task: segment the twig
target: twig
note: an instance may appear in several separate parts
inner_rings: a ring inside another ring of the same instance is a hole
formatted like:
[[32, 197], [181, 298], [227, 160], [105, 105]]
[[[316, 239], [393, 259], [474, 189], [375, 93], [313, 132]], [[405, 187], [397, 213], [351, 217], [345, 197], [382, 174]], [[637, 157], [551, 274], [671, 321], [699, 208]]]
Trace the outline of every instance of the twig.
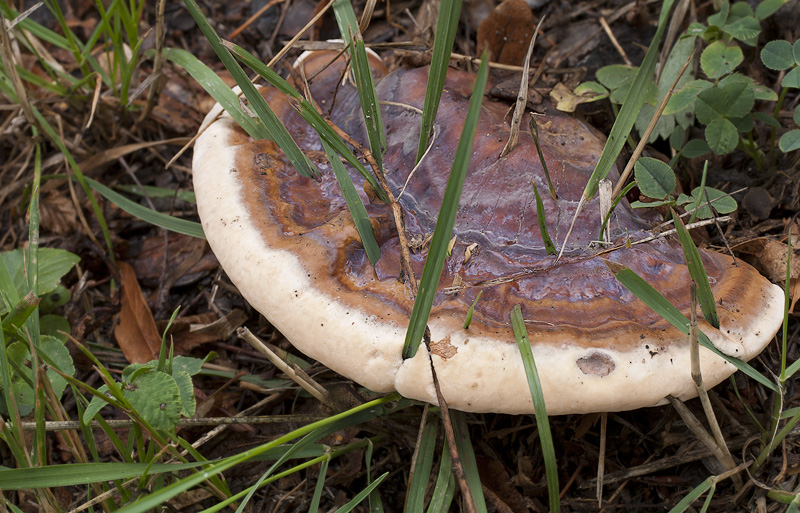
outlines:
[[249, 343], [252, 347], [258, 351], [273, 363], [278, 369], [289, 377], [310, 394], [324, 404], [334, 410], [335, 406], [331, 399], [329, 393], [320, 385], [297, 367], [294, 368], [278, 356], [270, 349], [257, 337], [251, 333], [249, 329], [243, 327], [237, 329], [237, 336]]
[[530, 62], [532, 54], [538, 34], [545, 18], [543, 15], [535, 30], [530, 42], [523, 65], [523, 70], [518, 94], [512, 121], [510, 134], [506, 144], [500, 154], [499, 158], [503, 158], [513, 150], [518, 143], [519, 137], [520, 126], [527, 102], [528, 92], [528, 85]]
[[633, 154], [630, 158], [613, 191], [612, 197], [616, 197], [620, 192], [626, 181], [633, 169], [636, 162], [647, 144], [651, 134], [660, 118], [680, 79], [690, 63], [691, 63], [694, 56], [694, 51], [684, 64], [680, 71], [654, 113], [647, 128], [643, 134]]
[[604, 16], [599, 17], [599, 22], [603, 30], [604, 30], [611, 41], [612, 44], [623, 59], [627, 66], [632, 66], [632, 64], [623, 48], [622, 48], [614, 34]]

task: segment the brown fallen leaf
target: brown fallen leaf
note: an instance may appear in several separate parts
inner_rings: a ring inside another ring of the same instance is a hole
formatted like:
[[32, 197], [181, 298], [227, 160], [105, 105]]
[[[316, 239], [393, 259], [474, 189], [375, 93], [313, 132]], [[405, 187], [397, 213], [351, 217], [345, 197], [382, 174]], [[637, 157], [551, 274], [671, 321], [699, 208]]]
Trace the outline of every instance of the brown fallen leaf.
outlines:
[[[222, 318], [218, 318], [216, 314], [207, 313], [175, 319], [167, 334], [175, 344], [175, 354], [186, 354], [194, 348], [202, 344], [227, 339], [247, 320], [248, 316], [243, 310], [235, 309]], [[160, 332], [166, 329], [167, 321], [159, 321], [155, 324]]]
[[505, 0], [493, 10], [489, 16], [481, 22], [477, 34], [477, 51], [479, 55], [486, 49], [490, 51], [491, 59], [495, 62], [512, 65], [522, 66], [536, 25], [534, 15], [525, 0]]
[[[738, 246], [734, 249], [753, 256], [755, 265], [773, 282], [779, 284], [785, 283], [786, 277], [787, 255], [787, 247], [786, 243], [771, 239], [759, 238]], [[793, 243], [793, 251], [791, 269], [791, 279], [794, 280], [800, 278], [800, 252]]]
[[132, 245], [132, 249], [128, 254], [127, 259], [133, 267], [141, 283], [146, 287], [157, 287], [162, 279], [163, 267], [166, 260], [167, 270], [166, 281], [173, 286], [183, 286], [193, 283], [217, 268], [218, 264], [206, 241], [181, 234], [171, 232], [167, 235], [166, 248], [164, 235], [158, 235], [146, 238], [140, 247]]
[[145, 300], [132, 266], [125, 262], [119, 261], [118, 266], [122, 280], [121, 301], [121, 307], [118, 324], [114, 330], [114, 335], [120, 348], [127, 360], [131, 363], [144, 363], [158, 358], [161, 344], [161, 337], [156, 326], [152, 313]]

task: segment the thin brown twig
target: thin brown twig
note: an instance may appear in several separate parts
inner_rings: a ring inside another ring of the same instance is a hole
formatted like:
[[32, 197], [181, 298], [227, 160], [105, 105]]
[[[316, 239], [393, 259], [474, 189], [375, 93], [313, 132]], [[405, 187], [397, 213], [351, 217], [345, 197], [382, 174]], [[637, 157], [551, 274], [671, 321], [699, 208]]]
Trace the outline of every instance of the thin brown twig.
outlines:
[[229, 34], [226, 39], [234, 39], [245, 30], [260, 17], [269, 9], [275, 5], [283, 2], [286, 0], [270, 0], [256, 12], [251, 15], [247, 20], [231, 32]]

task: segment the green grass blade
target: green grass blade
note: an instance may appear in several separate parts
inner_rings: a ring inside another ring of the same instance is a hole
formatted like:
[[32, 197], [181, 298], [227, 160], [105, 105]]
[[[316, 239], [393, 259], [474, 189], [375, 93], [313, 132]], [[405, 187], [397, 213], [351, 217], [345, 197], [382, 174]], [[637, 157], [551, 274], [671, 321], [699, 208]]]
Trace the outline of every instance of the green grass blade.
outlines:
[[674, 0], [665, 0], [663, 3], [656, 32], [630, 89], [626, 96], [597, 165], [584, 190], [583, 197], [587, 201], [593, 198], [599, 187], [599, 182], [607, 176], [611, 169], [626, 141], [643, 105], [647, 84], [652, 81], [658, 55], [658, 50], [663, 33], [669, 20], [669, 16]]
[[463, 326], [463, 329], [468, 329], [471, 323], [474, 314], [474, 310], [483, 293], [483, 290], [480, 290], [477, 295], [467, 312]]
[[462, 0], [441, 0], [439, 10], [433, 48], [432, 60], [430, 65], [423, 110], [416, 162], [418, 163], [427, 149], [432, 132], [446, 77], [448, 67], [456, 33], [462, 5]]
[[241, 88], [254, 111], [263, 123], [271, 139], [279, 146], [289, 161], [302, 176], [311, 177], [317, 176], [318, 172], [313, 164], [299, 147], [256, 88], [250, 81], [233, 56], [224, 45], [203, 14], [195, 0], [186, 0], [185, 5], [201, 30], [227, 69]]
[[190, 53], [182, 49], [170, 48], [163, 48], [163, 56], [185, 69], [223, 108], [252, 138], [263, 139], [269, 138], [269, 134], [261, 121], [253, 118], [244, 111], [240, 104], [237, 94], [210, 68]]
[[357, 506], [388, 476], [389, 472], [385, 472], [381, 476], [371, 483], [363, 490], [356, 495], [353, 499], [343, 506], [337, 509], [334, 513], [348, 513], [354, 509]]
[[420, 282], [418, 294], [411, 315], [403, 350], [403, 359], [412, 358], [416, 353], [423, 336], [441, 275], [449, 242], [454, 225], [464, 181], [472, 152], [472, 146], [488, 74], [488, 59], [484, 53], [477, 76], [470, 104], [439, 214]]
[[438, 417], [434, 415], [428, 415], [421, 434], [419, 437], [416, 449], [416, 459], [413, 466], [414, 471], [406, 495], [406, 504], [404, 510], [407, 513], [412, 513], [424, 511], [425, 495], [432, 468], [433, 458], [436, 451], [436, 443], [438, 431]]
[[384, 202], [388, 201], [374, 176], [370, 174], [349, 148], [318, 111], [314, 107], [309, 100], [305, 99], [294, 87], [254, 56], [237, 45], [226, 43], [237, 58], [280, 91], [297, 101], [300, 106], [299, 113], [312, 127], [324, 142], [326, 142], [364, 177]]
[[681, 513], [685, 511], [700, 497], [714, 485], [714, 476], [709, 477], [696, 487], [672, 508], [669, 513]]
[[100, 183], [92, 179], [87, 177], [86, 180], [90, 187], [123, 210], [151, 224], [179, 233], [199, 238], [205, 238], [201, 225], [196, 222], [177, 218], [152, 210], [137, 203], [129, 199]]
[[340, 187], [345, 200], [356, 228], [358, 232], [370, 263], [374, 266], [380, 257], [380, 250], [366, 209], [350, 177], [338, 156], [330, 146], [323, 140], [323, 146]]
[[322, 461], [320, 466], [319, 475], [312, 498], [309, 509], [309, 513], [317, 513], [319, 509], [319, 505], [324, 486], [327, 470], [330, 461], [330, 457], [329, 455]]
[[332, 5], [342, 38], [348, 47], [357, 90], [363, 113], [371, 151], [379, 167], [383, 168], [382, 161], [386, 146], [385, 134], [380, 109], [364, 43], [355, 14], [350, 0], [336, 0]]
[[[643, 302], [682, 333], [688, 336], [689, 332], [689, 321], [683, 314], [652, 286], [630, 269], [612, 261], [601, 259], [612, 272], [618, 281]], [[703, 332], [699, 330], [699, 343], [733, 365], [738, 369], [774, 392], [778, 392], [778, 386], [745, 362], [725, 354], [715, 347]]]
[[487, 513], [487, 509], [481, 483], [476, 460], [472, 444], [470, 439], [468, 426], [465, 413], [457, 410], [450, 410], [450, 413], [459, 457], [462, 463], [467, 483], [478, 513]]
[[713, 295], [708, 277], [702, 262], [700, 254], [681, 218], [672, 209], [672, 215], [679, 241], [683, 249], [690, 275], [694, 281], [698, 284], [697, 295], [705, 320], [715, 328], [719, 329], [719, 320]]
[[427, 513], [447, 513], [450, 509], [456, 486], [455, 479], [452, 473], [452, 458], [446, 445], [442, 450], [442, 455], [436, 483], [431, 499], [428, 506]]
[[365, 403], [354, 408], [320, 421], [312, 423], [292, 431], [274, 440], [247, 451], [224, 459], [217, 463], [206, 468], [203, 473], [195, 474], [164, 487], [119, 510], [119, 513], [144, 513], [158, 507], [168, 500], [198, 485], [210, 476], [215, 475], [271, 449], [279, 446], [291, 440], [305, 435], [320, 428], [329, 427], [333, 424], [361, 412], [368, 413], [374, 417], [381, 414], [381, 405], [399, 398], [395, 393], [390, 395]]
[[556, 513], [560, 510], [558, 469], [554, 446], [545, 403], [537, 370], [520, 305], [515, 305], [512, 309], [510, 315], [513, 329], [521, 355], [534, 407], [536, 420], [545, 466], [550, 512]]
[[181, 190], [175, 190], [161, 187], [145, 185], [141, 186], [137, 184], [121, 184], [114, 187], [116, 189], [131, 194], [152, 198], [177, 198], [184, 202], [196, 204], [196, 198], [193, 191]]
[[534, 189], [536, 204], [537, 216], [540, 232], [548, 255], [557, 255], [557, 251], [555, 246], [550, 238], [546, 223], [546, 218], [542, 201], [539, 193], [534, 181], [531, 179], [531, 183]]
[[120, 479], [128, 479], [138, 477], [146, 470], [151, 474], [169, 473], [198, 467], [208, 462], [191, 462], [190, 463], [168, 464], [133, 463], [81, 463], [52, 465], [37, 467], [0, 470], [0, 487], [4, 490], [15, 490], [83, 485]]

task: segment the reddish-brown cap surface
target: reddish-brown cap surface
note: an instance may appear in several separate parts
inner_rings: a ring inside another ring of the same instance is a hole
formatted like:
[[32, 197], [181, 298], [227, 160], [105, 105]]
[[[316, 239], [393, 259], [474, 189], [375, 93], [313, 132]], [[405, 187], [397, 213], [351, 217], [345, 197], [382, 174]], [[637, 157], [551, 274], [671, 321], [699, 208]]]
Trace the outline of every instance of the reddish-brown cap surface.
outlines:
[[[584, 206], [560, 263], [546, 253], [538, 225], [532, 180], [542, 194], [550, 235], [560, 248], [584, 187], [600, 155], [604, 141], [585, 123], [551, 110], [537, 118], [541, 147], [558, 195], [556, 202], [548, 194], [544, 174], [529, 132], [521, 134], [520, 143], [506, 158], [497, 159], [509, 135], [509, 105], [486, 100], [483, 106], [454, 232], [456, 243], [446, 264], [429, 322], [432, 339], [430, 350], [444, 396], [451, 407], [463, 410], [520, 413], [533, 410], [523, 367], [508, 316], [514, 304], [522, 307], [549, 414], [623, 410], [660, 404], [668, 394], [684, 399], [697, 395], [690, 374], [688, 340], [621, 286], [589, 246], [600, 230], [597, 199]], [[401, 354], [413, 298], [408, 287], [398, 280], [401, 269], [397, 234], [387, 205], [365, 201], [382, 253], [375, 268], [369, 263], [331, 169], [319, 158], [320, 180], [300, 177], [271, 141], [253, 141], [226, 114], [214, 121], [219, 105], [206, 118], [211, 124], [195, 144], [194, 181], [200, 215], [208, 240], [226, 272], [245, 297], [301, 351], [374, 391], [396, 390], [408, 397], [436, 403], [427, 348], [423, 345], [414, 357], [403, 362]], [[427, 250], [426, 239], [432, 234], [466, 113], [474, 79], [471, 74], [450, 70], [439, 111], [434, 146], [412, 177], [420, 123], [428, 69], [398, 70], [383, 77], [377, 85], [386, 132], [385, 174], [396, 195], [409, 182], [400, 198], [413, 248], [412, 263], [419, 278]], [[701, 320], [700, 326], [718, 348], [728, 354], [747, 360], [762, 350], [779, 328], [783, 312], [783, 293], [751, 267], [719, 253], [701, 252], [717, 303], [721, 324], [719, 331]], [[636, 271], [684, 313], [688, 313], [690, 280], [680, 246], [673, 240], [661, 239], [603, 255]], [[336, 62], [312, 80], [311, 93], [325, 113], [331, 109], [334, 122], [361, 142], [366, 140], [358, 100], [350, 83], [339, 84], [343, 64]], [[279, 92], [267, 88], [262, 92], [299, 144], [313, 159], [322, 149], [319, 139]], [[611, 224], [612, 240], [643, 239], [650, 224], [624, 201], [618, 206]], [[701, 347], [701, 365], [706, 384], [714, 385], [735, 371], [731, 364]], [[303, 60], [309, 78], [336, 54], [316, 53]], [[470, 329], [462, 329], [466, 312], [481, 290]], [[363, 178], [350, 169], [355, 184], [363, 184]], [[376, 63], [376, 78], [386, 71]]]

